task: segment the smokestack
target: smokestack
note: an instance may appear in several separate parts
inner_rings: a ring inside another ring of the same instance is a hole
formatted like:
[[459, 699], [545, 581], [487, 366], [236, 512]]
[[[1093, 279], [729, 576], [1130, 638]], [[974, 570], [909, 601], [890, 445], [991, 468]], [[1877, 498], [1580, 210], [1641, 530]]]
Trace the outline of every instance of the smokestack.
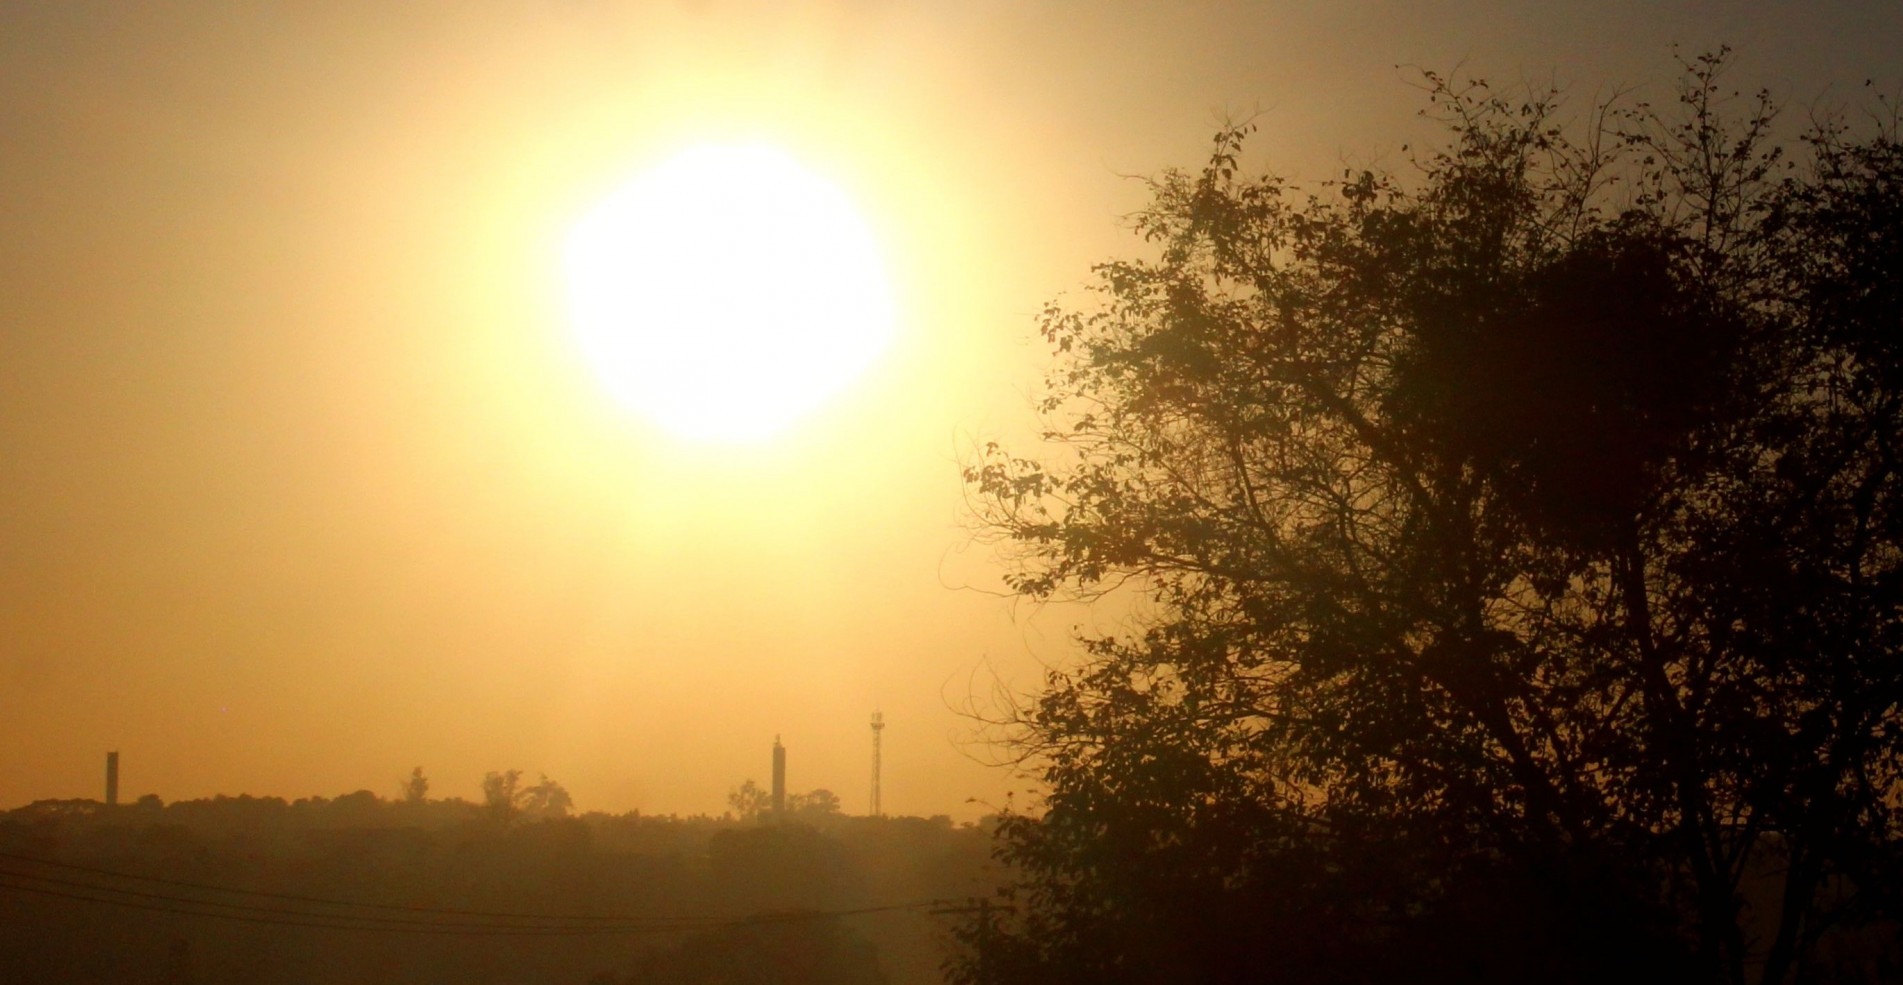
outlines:
[[119, 755], [118, 751], [109, 751], [106, 755], [106, 778], [105, 801], [107, 806], [116, 806], [118, 801], [118, 789]]
[[872, 775], [871, 780], [870, 815], [874, 817], [882, 816], [881, 793], [881, 748], [882, 732], [885, 726], [881, 711], [874, 711], [871, 718], [872, 744]]
[[785, 750], [780, 741], [780, 737], [776, 735], [772, 753], [772, 809], [775, 815], [783, 813], [785, 806], [785, 773], [786, 763]]

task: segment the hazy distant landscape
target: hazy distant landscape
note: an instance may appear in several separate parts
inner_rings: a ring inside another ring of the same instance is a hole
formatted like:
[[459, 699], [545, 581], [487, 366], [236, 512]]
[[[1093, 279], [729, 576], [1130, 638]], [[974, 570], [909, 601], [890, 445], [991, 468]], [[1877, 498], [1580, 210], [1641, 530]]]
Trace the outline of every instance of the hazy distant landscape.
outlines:
[[163, 804], [155, 796], [110, 808], [96, 800], [44, 802], [0, 813], [0, 982], [323, 983], [398, 981], [415, 983], [564, 982], [587, 985], [681, 982], [935, 982], [949, 953], [942, 910], [991, 893], [999, 883], [987, 827], [953, 825], [948, 819], [850, 817], [821, 809], [781, 817], [654, 817], [506, 808], [494, 801], [387, 798], [361, 791], [333, 798], [228, 797]]
[[0, 7], [0, 985], [520, 985], [1903, 985], [1903, 5], [1891, 0], [1060, 3], [1055, 0], [287, 0], [17, 0]]

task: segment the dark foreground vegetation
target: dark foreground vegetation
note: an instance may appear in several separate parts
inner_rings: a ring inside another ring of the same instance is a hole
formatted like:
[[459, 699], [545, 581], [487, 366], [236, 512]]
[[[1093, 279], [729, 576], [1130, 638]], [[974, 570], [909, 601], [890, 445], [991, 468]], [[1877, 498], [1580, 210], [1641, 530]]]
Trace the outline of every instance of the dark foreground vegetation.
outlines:
[[420, 786], [391, 801], [365, 791], [330, 799], [227, 797], [162, 805], [155, 797], [112, 808], [93, 801], [48, 801], [0, 814], [0, 984], [131, 983], [211, 985], [390, 982], [429, 985], [535, 982], [574, 985], [657, 985], [671, 983], [894, 985], [939, 981], [945, 938], [934, 906], [908, 905], [991, 892], [986, 831], [938, 819], [845, 817], [826, 802], [783, 819], [567, 814], [567, 795], [554, 783], [518, 786], [511, 774], [493, 774], [481, 802], [426, 799]]
[[981, 527], [1016, 565], [1011, 586], [1024, 596], [1122, 599], [1135, 628], [1100, 640], [996, 723], [1050, 790], [1039, 811], [1003, 822], [1000, 851], [1021, 873], [993, 908], [964, 925], [961, 982], [1903, 982], [1897, 935], [1903, 902], [1903, 153], [1894, 106], [1878, 97], [1842, 115], [1780, 121], [1767, 96], [1731, 92], [1722, 54], [1689, 59], [1675, 98], [1565, 108], [1558, 96], [1424, 76], [1429, 116], [1446, 124], [1441, 146], [1411, 149], [1402, 174], [1361, 171], [1304, 191], [1241, 166], [1246, 127], [1224, 131], [1200, 173], [1163, 173], [1136, 225], [1150, 258], [1100, 265], [1092, 301], [1047, 311], [1049, 446], [1030, 459], [992, 446], [967, 469]]

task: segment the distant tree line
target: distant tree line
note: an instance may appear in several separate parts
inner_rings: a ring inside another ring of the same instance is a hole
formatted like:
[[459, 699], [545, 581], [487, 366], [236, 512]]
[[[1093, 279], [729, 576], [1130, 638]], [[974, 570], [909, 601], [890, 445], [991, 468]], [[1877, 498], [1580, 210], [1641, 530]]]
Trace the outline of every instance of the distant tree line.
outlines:
[[1405, 172], [1353, 171], [1307, 190], [1242, 167], [1246, 125], [1223, 130], [1200, 172], [1164, 171], [1134, 224], [1150, 255], [1098, 265], [1089, 303], [1050, 306], [1040, 326], [1055, 355], [1043, 403], [1049, 447], [1031, 458], [988, 447], [966, 469], [981, 531], [1012, 564], [1009, 587], [1025, 597], [1124, 600], [1133, 630], [1083, 641], [1083, 655], [995, 722], [1048, 791], [1039, 808], [1004, 820], [998, 853], [1018, 871], [1011, 889], [963, 927], [959, 982], [1810, 982], [1903, 980], [1897, 945], [1903, 874], [1903, 153], [1895, 105], [1877, 97], [1868, 115], [1824, 115], [1786, 139], [1769, 94], [1731, 91], [1722, 52], [1688, 59], [1671, 106], [1621, 96], [1564, 118], [1558, 91], [1513, 92], [1425, 73], [1426, 113], [1446, 127], [1444, 144], [1411, 150]]
[[[458, 985], [533, 981], [584, 983], [848, 983], [910, 985], [937, 981], [944, 956], [938, 924], [918, 909], [839, 916], [869, 907], [989, 893], [995, 886], [986, 830], [939, 819], [850, 817], [821, 809], [775, 820], [576, 812], [565, 790], [546, 777], [526, 785], [519, 770], [489, 772], [480, 784], [481, 800], [430, 798], [430, 782], [418, 768], [387, 799], [365, 790], [330, 798], [225, 797], [164, 803], [154, 795], [114, 808], [92, 800], [45, 801], [0, 814], [0, 983], [189, 982], [218, 985], [266, 981], [288, 985], [381, 981]], [[575, 933], [610, 916], [637, 929], [615, 933]], [[483, 913], [527, 915], [497, 923]]]
[[[823, 820], [840, 814], [842, 805], [839, 797], [828, 789], [821, 788], [808, 792], [788, 795], [783, 810], [787, 817], [808, 820]], [[744, 820], [757, 820], [773, 817], [772, 794], [750, 778], [729, 792], [728, 805], [734, 815]]]

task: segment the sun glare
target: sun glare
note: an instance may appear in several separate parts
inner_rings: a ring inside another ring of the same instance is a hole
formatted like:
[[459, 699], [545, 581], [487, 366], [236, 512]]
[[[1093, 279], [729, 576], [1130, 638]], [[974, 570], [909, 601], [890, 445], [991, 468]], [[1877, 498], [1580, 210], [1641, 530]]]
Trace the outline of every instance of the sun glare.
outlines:
[[889, 342], [895, 319], [890, 290], [874, 237], [846, 194], [775, 147], [751, 145], [697, 145], [642, 173], [583, 218], [567, 238], [565, 261], [571, 314], [585, 358], [617, 400], [684, 439], [746, 443], [775, 435], [848, 384], [866, 369]]

